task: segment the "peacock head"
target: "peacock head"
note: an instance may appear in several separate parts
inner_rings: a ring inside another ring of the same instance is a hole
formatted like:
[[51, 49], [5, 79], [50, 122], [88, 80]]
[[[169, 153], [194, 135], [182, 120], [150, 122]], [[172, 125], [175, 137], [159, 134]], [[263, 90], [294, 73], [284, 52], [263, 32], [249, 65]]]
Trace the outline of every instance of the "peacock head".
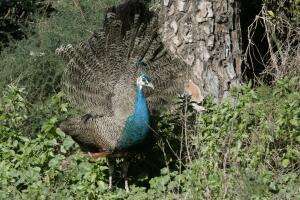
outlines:
[[137, 85], [141, 90], [143, 86], [149, 87], [153, 89], [154, 89], [154, 87], [152, 83], [151, 84], [151, 79], [148, 75], [144, 74], [143, 74], [137, 78]]

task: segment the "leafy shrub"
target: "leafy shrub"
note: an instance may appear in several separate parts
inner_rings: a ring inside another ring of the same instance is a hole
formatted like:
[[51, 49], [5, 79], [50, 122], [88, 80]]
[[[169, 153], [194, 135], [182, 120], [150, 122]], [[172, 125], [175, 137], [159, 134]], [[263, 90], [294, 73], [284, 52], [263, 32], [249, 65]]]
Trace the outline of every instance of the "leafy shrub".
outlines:
[[275, 0], [263, 0], [263, 2], [271, 12], [271, 14], [278, 16], [284, 17], [288, 18], [294, 22], [295, 22], [299, 21], [300, 17], [300, 1], [298, 0], [288, 0], [290, 1], [282, 0], [277, 1]]
[[[160, 175], [150, 180], [148, 187], [138, 185], [139, 179], [132, 179], [130, 186], [131, 191], [127, 194], [122, 188], [117, 188], [113, 191], [107, 191], [107, 168], [103, 160], [92, 163], [80, 153], [79, 147], [74, 143], [72, 139], [56, 128], [57, 122], [66, 115], [70, 108], [63, 100], [63, 96], [60, 92], [43, 105], [39, 105], [34, 111], [24, 96], [26, 90], [10, 85], [5, 91], [0, 103], [0, 180], [0, 199], [156, 199], [290, 199], [296, 199], [300, 197], [299, 165], [300, 147], [300, 126], [299, 122], [300, 114], [300, 108], [299, 77], [288, 80], [280, 80], [275, 88], [264, 86], [253, 90], [250, 85], [235, 90], [231, 98], [218, 105], [214, 104], [212, 100], [207, 100], [205, 104], [206, 111], [198, 119], [199, 132], [188, 142], [195, 149], [192, 162], [185, 165], [181, 171], [173, 171], [167, 166], [161, 170]], [[29, 116], [38, 111], [42, 117], [34, 129], [26, 128]], [[23, 131], [37, 131], [36, 134], [27, 134]], [[29, 137], [25, 135], [35, 135], [35, 137]]]
[[[75, 195], [89, 196], [93, 196], [93, 184], [97, 184], [99, 188], [105, 189], [103, 178], [104, 180], [103, 172], [107, 167], [100, 165], [104, 161], [101, 161], [96, 164], [89, 163], [85, 157], [80, 154], [72, 154], [79, 149], [71, 138], [67, 136], [56, 127], [58, 120], [62, 115], [66, 115], [68, 108], [67, 104], [63, 102], [61, 94], [55, 95], [47, 105], [52, 108], [52, 115], [48, 115], [40, 125], [39, 129], [40, 133], [34, 138], [26, 137], [24, 132], [30, 111], [28, 103], [22, 95], [25, 89], [19, 89], [11, 85], [4, 93], [0, 107], [0, 129], [1, 135], [0, 152], [0, 177], [1, 181], [0, 188], [0, 199], [54, 199], [68, 197], [70, 198]], [[43, 111], [49, 113], [48, 108]]]
[[203, 189], [209, 190], [208, 194], [215, 198], [226, 197], [230, 199], [235, 198], [243, 199], [248, 197], [259, 198], [270, 198], [277, 197], [278, 199], [291, 197], [298, 198], [300, 194], [299, 169], [300, 144], [299, 140], [300, 126], [299, 121], [300, 115], [299, 76], [289, 80], [283, 80], [279, 81], [276, 88], [272, 89], [268, 87], [261, 87], [255, 90], [249, 88], [250, 86], [239, 89], [233, 97], [225, 102], [217, 106], [208, 101], [207, 111], [200, 119], [200, 131], [199, 140], [196, 142], [199, 147], [199, 160], [195, 162], [195, 166], [203, 168], [198, 177], [199, 178], [202, 173], [203, 181], [207, 183]]
[[51, 2], [48, 0], [43, 0], [39, 1], [35, 0], [2, 0], [0, 3], [0, 30], [1, 28], [0, 37], [0, 53], [2, 48], [11, 45], [17, 41], [25, 38], [32, 32], [32, 28], [31, 24], [35, 22], [35, 18], [38, 16], [49, 16], [54, 10], [51, 6]]
[[[274, 84], [279, 80], [286, 78], [291, 78], [295, 76], [299, 76], [300, 72], [299, 46], [300, 36], [299, 26], [300, 12], [300, 0], [262, 0], [263, 4], [261, 6], [261, 1], [256, 1], [250, 3], [254, 5], [256, 13], [249, 13], [245, 9], [246, 15], [241, 14], [241, 20], [243, 20], [243, 16], [248, 23], [248, 25], [242, 23], [244, 44], [245, 56], [245, 63], [247, 74], [250, 77], [254, 80], [258, 80], [258, 83], [263, 82], [263, 83]], [[250, 14], [251, 19], [245, 17]], [[266, 35], [262, 39], [260, 35]], [[245, 3], [244, 6], [249, 4], [250, 2]], [[250, 70], [253, 73], [252, 76]]]
[[[253, 90], [250, 85], [235, 90], [231, 98], [219, 105], [208, 99], [205, 104], [206, 112], [196, 118], [195, 113], [189, 111], [191, 107], [183, 105], [180, 110], [163, 114], [159, 122], [160, 147], [164, 152], [152, 152], [152, 158], [161, 153], [168, 165], [164, 165], [162, 160], [146, 157], [144, 166], [133, 163], [130, 170], [137, 179], [130, 179], [130, 193], [126, 193], [123, 189], [117, 187], [114, 191], [107, 191], [107, 168], [103, 160], [92, 163], [81, 153], [78, 146], [67, 136], [57, 128], [57, 123], [72, 111], [63, 99], [63, 93], [57, 93], [63, 65], [53, 52], [60, 44], [75, 43], [89, 36], [92, 31], [99, 28], [104, 7], [117, 1], [106, 0], [92, 4], [88, 1], [52, 1], [52, 6], [56, 11], [51, 17], [39, 16], [27, 40], [21, 40], [11, 47], [4, 50], [0, 56], [0, 65], [1, 71], [0, 87], [5, 89], [0, 104], [0, 199], [173, 199], [300, 199], [299, 163], [300, 151], [300, 108], [299, 77], [280, 79], [288, 74], [278, 76], [279, 81], [272, 87], [263, 86]], [[13, 85], [6, 86], [11, 81], [27, 87], [27, 89], [21, 89]], [[293, 67], [289, 67], [289, 77], [294, 75]], [[157, 177], [151, 178], [158, 173], [154, 172], [165, 166]], [[156, 10], [158, 5], [155, 0], [151, 9]], [[196, 119], [197, 132], [194, 128], [195, 123], [186, 123]], [[153, 171], [146, 172], [146, 168]], [[40, 104], [38, 100], [44, 100]]]
[[56, 11], [52, 13], [50, 18], [44, 15], [40, 15], [35, 17], [30, 31], [27, 35], [27, 39], [22, 40], [7, 48], [2, 51], [0, 57], [0, 88], [4, 88], [8, 84], [12, 82], [26, 88], [28, 93], [28, 100], [33, 101], [45, 100], [50, 96], [58, 92], [60, 85], [59, 83], [64, 64], [61, 60], [55, 53], [55, 49], [64, 44], [77, 44], [78, 42], [87, 38], [96, 30], [100, 29], [106, 7], [115, 4], [119, 0], [106, 0], [92, 3], [89, 1], [51, 1], [51, 6]]
[[[299, 77], [293, 78], [280, 80], [274, 89], [264, 86], [251, 90], [251, 83], [247, 86], [237, 89], [229, 99], [219, 105], [215, 105], [212, 100], [207, 100], [205, 106], [206, 112], [199, 117], [199, 130], [198, 137], [190, 144], [197, 147], [198, 158], [194, 160], [192, 164], [187, 166], [183, 173], [176, 175], [169, 174], [168, 183], [163, 187], [161, 185], [155, 188], [165, 188], [170, 198], [185, 199], [260, 199], [300, 199], [299, 165], [300, 149], [300, 108]], [[156, 178], [155, 182], [162, 183], [164, 180], [163, 176]], [[174, 192], [178, 197], [173, 197]]]

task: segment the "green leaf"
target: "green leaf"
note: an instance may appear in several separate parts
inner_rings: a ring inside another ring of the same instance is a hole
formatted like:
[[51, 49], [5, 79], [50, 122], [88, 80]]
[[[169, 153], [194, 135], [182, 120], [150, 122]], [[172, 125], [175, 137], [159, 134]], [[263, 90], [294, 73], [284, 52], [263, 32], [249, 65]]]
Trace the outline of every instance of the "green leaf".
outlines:
[[276, 184], [273, 182], [271, 182], [269, 186], [269, 187], [272, 191], [276, 191], [277, 189]]
[[66, 153], [66, 148], [65, 150], [64, 146], [60, 146], [60, 152], [62, 153]]
[[161, 174], [164, 175], [168, 174], [169, 173], [169, 169], [167, 168], [162, 168], [161, 170]]
[[61, 111], [63, 112], [67, 112], [68, 111], [67, 107], [68, 109], [68, 103], [62, 103], [60, 106]]
[[58, 155], [54, 157], [54, 158], [49, 161], [48, 165], [50, 168], [54, 168], [58, 167], [58, 166], [65, 157], [62, 155]]
[[49, 121], [51, 124], [54, 124], [59, 121], [58, 120], [56, 117], [52, 117]]
[[54, 157], [56, 158], [51, 159], [48, 164], [49, 167], [52, 168], [56, 167], [59, 163], [60, 161], [58, 157]]
[[295, 126], [299, 126], [299, 121], [300, 120], [292, 119], [291, 118], [290, 123]]
[[296, 137], [296, 141], [300, 143], [300, 135]]
[[64, 132], [59, 128], [56, 128], [56, 132], [60, 137], [65, 138], [66, 136]]
[[70, 137], [69, 136], [67, 137], [66, 138], [63, 142], [63, 145], [66, 150], [68, 150], [75, 144], [74, 140]]
[[284, 168], [288, 167], [289, 163], [290, 165], [290, 160], [289, 159], [285, 159], [283, 160], [282, 161], [282, 165]]

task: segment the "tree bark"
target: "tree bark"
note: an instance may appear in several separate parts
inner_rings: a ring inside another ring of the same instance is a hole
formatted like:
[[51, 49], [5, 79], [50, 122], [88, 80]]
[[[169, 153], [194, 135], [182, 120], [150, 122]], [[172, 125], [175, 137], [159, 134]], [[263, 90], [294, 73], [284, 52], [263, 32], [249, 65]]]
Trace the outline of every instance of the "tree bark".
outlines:
[[233, 0], [163, 0], [162, 10], [160, 16], [161, 22], [160, 33], [165, 46], [177, 57], [181, 58], [189, 67], [192, 71], [193, 77], [191, 77], [187, 86], [193, 94], [198, 94], [193, 100], [201, 101], [207, 96], [214, 96], [219, 101], [226, 97], [230, 88], [233, 86], [240, 84], [241, 70], [241, 34], [239, 18], [239, 6], [237, 1]]

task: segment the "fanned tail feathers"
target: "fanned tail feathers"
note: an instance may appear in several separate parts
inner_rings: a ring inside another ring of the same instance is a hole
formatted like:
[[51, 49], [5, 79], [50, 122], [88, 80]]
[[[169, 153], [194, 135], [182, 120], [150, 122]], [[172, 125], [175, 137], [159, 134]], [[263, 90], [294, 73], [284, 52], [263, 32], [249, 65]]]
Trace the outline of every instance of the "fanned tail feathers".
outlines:
[[[165, 49], [157, 33], [158, 25], [158, 21], [157, 16], [146, 9], [145, 5], [138, 1], [130, 1], [117, 7], [113, 7], [108, 10], [105, 20], [103, 29], [93, 34], [89, 39], [74, 46], [70, 45], [62, 46], [55, 51], [68, 63], [62, 78], [62, 87], [70, 101], [85, 113], [104, 116], [103, 120], [111, 120], [118, 125], [117, 130], [124, 125], [126, 117], [132, 114], [134, 103], [134, 95], [137, 75], [142, 72], [150, 76], [155, 87], [155, 90], [144, 89], [151, 113], [156, 113], [159, 109], [159, 105], [166, 103], [170, 97], [183, 93], [184, 88], [184, 84], [190, 75], [186, 65], [178, 59], [173, 57], [170, 52]], [[109, 131], [100, 134], [95, 132], [87, 134], [93, 138], [102, 137], [108, 137], [108, 140], [117, 140], [121, 133], [110, 133]], [[145, 66], [136, 66], [140, 62], [144, 63]], [[93, 139], [92, 143], [97, 143], [97, 139]], [[101, 119], [98, 116], [100, 124]]]

